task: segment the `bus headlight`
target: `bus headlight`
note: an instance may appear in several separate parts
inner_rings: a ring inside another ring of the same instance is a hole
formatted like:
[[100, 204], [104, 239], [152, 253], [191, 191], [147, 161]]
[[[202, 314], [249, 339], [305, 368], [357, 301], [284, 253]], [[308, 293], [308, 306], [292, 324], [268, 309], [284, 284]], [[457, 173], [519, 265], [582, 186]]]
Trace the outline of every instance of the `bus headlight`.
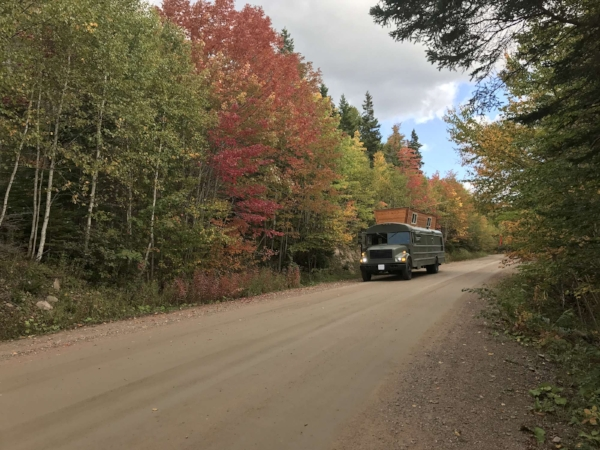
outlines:
[[362, 257], [361, 262], [363, 263], [367, 263], [367, 259], [366, 257]]

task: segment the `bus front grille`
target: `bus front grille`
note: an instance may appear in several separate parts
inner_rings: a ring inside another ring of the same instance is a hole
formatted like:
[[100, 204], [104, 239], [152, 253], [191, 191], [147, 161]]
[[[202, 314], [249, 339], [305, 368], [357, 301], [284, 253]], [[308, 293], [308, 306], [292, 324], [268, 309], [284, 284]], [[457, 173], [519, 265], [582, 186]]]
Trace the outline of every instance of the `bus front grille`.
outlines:
[[393, 258], [392, 250], [371, 250], [370, 253], [370, 259], [389, 259]]

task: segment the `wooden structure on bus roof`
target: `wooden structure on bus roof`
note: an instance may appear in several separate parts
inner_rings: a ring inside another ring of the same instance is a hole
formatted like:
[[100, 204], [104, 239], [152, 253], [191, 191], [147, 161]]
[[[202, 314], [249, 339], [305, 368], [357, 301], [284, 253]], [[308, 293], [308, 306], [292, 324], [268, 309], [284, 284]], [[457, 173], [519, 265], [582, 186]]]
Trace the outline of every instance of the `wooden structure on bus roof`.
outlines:
[[437, 217], [431, 214], [424, 213], [407, 207], [402, 208], [397, 208], [376, 210], [374, 211], [376, 222], [377, 224], [390, 223], [403, 223], [422, 228], [433, 229], [433, 230], [437, 229]]

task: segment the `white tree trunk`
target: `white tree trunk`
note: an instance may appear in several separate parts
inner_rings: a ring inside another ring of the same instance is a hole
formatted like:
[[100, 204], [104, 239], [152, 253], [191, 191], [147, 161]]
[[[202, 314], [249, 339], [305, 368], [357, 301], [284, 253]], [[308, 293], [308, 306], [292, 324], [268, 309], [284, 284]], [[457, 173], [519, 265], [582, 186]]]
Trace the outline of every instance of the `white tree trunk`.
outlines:
[[133, 196], [132, 189], [131, 185], [129, 186], [128, 187], [128, 199], [127, 220], [127, 227], [128, 235], [131, 236], [132, 234], [132, 206]]
[[154, 245], [154, 232], [155, 212], [157, 197], [158, 184], [159, 174], [159, 164], [157, 163], [154, 180], [153, 197], [152, 209], [150, 225], [150, 240], [146, 252], [144, 262], [144, 269], [147, 268], [150, 252]]
[[[40, 203], [38, 197], [41, 199], [41, 193], [40, 191], [42, 183], [40, 179], [40, 159], [41, 155], [40, 136], [40, 113], [42, 92], [40, 88], [39, 93], [37, 111], [36, 134], [37, 143], [36, 146], [36, 163], [34, 183], [33, 212], [31, 230], [28, 246], [28, 251], [27, 255], [29, 259], [34, 255], [36, 246], [37, 234], [37, 226], [39, 222], [39, 207]], [[43, 178], [43, 170], [42, 172], [42, 180]]]
[[30, 258], [33, 259], [36, 255], [36, 250], [38, 237], [39, 223], [41, 207], [42, 195], [42, 188], [44, 180], [44, 171], [42, 168], [41, 172], [38, 187], [37, 207], [33, 235], [33, 243]]
[[93, 170], [92, 183], [88, 208], [87, 222], [86, 227], [84, 243], [84, 253], [88, 254], [89, 243], [91, 231], [92, 219], [93, 211], [95, 203], [98, 175], [102, 144], [102, 127], [104, 111], [106, 100], [105, 95], [106, 89], [107, 75], [105, 75], [104, 82], [104, 90], [100, 108], [99, 111], [96, 134], [96, 145], [95, 166]]
[[[40, 262], [42, 260], [47, 234], [47, 229], [50, 216], [52, 197], [52, 190], [56, 156], [58, 145], [58, 139], [60, 119], [62, 112], [64, 100], [68, 86], [68, 76], [71, 70], [68, 71], [61, 95], [56, 115], [54, 131], [54, 137], [50, 154], [49, 156], [51, 161], [49, 170], [46, 197], [46, 203], [43, 222], [40, 237], [40, 241], [38, 251], [36, 257], [36, 261]], [[71, 57], [69, 55], [68, 60], [70, 70]]]
[[20, 159], [21, 153], [24, 146], [29, 128], [30, 117], [33, 100], [33, 97], [29, 103], [27, 112], [27, 116], [25, 126], [20, 144], [16, 155], [15, 162], [4, 197], [3, 203], [2, 210], [0, 214], [0, 228], [3, 222], [6, 215], [7, 207], [11, 189], [18, 170]]
[[[162, 153], [162, 149], [163, 143], [161, 137], [159, 141], [158, 158], [156, 164], [154, 180], [153, 193], [153, 199], [151, 216], [150, 227], [150, 238], [148, 246], [146, 252], [144, 260], [144, 271], [147, 269], [150, 252], [154, 245], [154, 235], [155, 213], [157, 198], [158, 187], [159, 173], [160, 161], [160, 157]], [[163, 124], [164, 122], [164, 116], [163, 118]]]
[[49, 169], [46, 196], [46, 204], [45, 208], [44, 215], [40, 237], [40, 241], [36, 257], [36, 261], [40, 262], [42, 260], [45, 244], [47, 234], [47, 230], [50, 214], [52, 195], [53, 180], [55, 165], [55, 154], [50, 156], [51, 163]]

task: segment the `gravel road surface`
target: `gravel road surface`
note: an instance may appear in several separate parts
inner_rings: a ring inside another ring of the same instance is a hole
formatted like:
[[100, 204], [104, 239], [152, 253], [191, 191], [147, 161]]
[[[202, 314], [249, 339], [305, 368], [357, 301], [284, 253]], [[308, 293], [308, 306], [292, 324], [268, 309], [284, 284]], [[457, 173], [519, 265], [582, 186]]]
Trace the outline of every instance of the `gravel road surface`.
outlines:
[[29, 340], [0, 344], [0, 404], [0, 450], [36, 449], [203, 449], [313, 450], [334, 448], [348, 432], [348, 426], [381, 395], [381, 388], [391, 375], [408, 366], [436, 335], [436, 329], [447, 331], [451, 321], [461, 323], [457, 310], [465, 301], [464, 288], [478, 287], [502, 272], [500, 255], [443, 266], [436, 276], [417, 271], [411, 282], [394, 277], [377, 277], [370, 283], [346, 283], [327, 288], [279, 294], [262, 301], [241, 303], [206, 313], [206, 308], [184, 313], [143, 319], [137, 327], [131, 321], [91, 328], [89, 332], [71, 331], [33, 343]]

